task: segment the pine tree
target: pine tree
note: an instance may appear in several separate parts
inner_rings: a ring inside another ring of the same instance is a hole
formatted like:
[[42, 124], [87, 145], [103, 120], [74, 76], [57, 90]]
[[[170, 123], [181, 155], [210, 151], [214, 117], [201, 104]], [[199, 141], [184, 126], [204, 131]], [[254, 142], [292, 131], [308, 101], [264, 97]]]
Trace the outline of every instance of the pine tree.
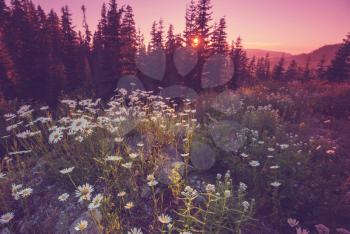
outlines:
[[263, 57], [262, 57], [257, 60], [256, 68], [256, 72], [255, 75], [257, 80], [260, 81], [264, 80], [265, 78], [265, 68], [264, 64], [265, 62]]
[[54, 100], [48, 97], [47, 89], [51, 89], [48, 87], [50, 78], [48, 69], [50, 66], [49, 54], [50, 50], [50, 43], [47, 31], [47, 22], [48, 20], [46, 14], [42, 8], [38, 5], [36, 15], [37, 15], [35, 24], [37, 24], [36, 33], [37, 31], [36, 38], [35, 59], [33, 62], [33, 66], [35, 67], [36, 75], [35, 80], [32, 80], [31, 84], [33, 85], [31, 88], [33, 93], [37, 94], [33, 98], [53, 104]]
[[308, 57], [304, 67], [303, 69], [302, 82], [306, 82], [311, 80], [312, 78], [312, 70], [310, 68], [310, 57]]
[[154, 21], [153, 22], [150, 34], [151, 37], [147, 51], [150, 52], [150, 51], [155, 49], [157, 42], [156, 43], [157, 39], [157, 23], [158, 22]]
[[51, 10], [47, 16], [46, 27], [45, 31], [47, 36], [48, 44], [48, 61], [49, 65], [47, 69], [48, 71], [47, 88], [45, 89], [47, 94], [45, 95], [50, 102], [56, 101], [62, 89], [64, 89], [64, 85], [67, 79], [63, 60], [64, 56], [62, 49], [63, 47], [63, 35], [62, 31], [60, 27], [60, 20], [57, 14], [52, 10]]
[[93, 82], [97, 95], [100, 96], [102, 92], [103, 88], [101, 84], [102, 81], [106, 79], [107, 76], [104, 68], [103, 70], [103, 66], [105, 54], [106, 41], [105, 39], [107, 24], [107, 11], [105, 3], [103, 3], [101, 10], [101, 18], [98, 23], [97, 29], [94, 34], [93, 38], [92, 57]]
[[166, 52], [166, 53], [170, 55], [173, 54], [173, 53], [175, 49], [175, 42], [176, 44], [174, 32], [174, 27], [171, 23], [170, 25], [167, 33], [167, 39], [165, 44]]
[[158, 23], [155, 21], [153, 22], [151, 31], [150, 36], [151, 34], [151, 40], [150, 40], [148, 52], [159, 49], [163, 49], [164, 45], [164, 31], [163, 22], [161, 18]]
[[11, 16], [4, 30], [4, 40], [7, 46], [9, 53], [13, 60], [18, 77], [18, 88], [21, 98], [36, 98], [37, 92], [33, 88], [37, 87], [37, 81], [38, 70], [36, 65], [38, 48], [40, 48], [37, 42], [37, 38], [39, 27], [39, 25], [35, 7], [32, 2], [26, 1], [13, 0], [11, 3]]
[[84, 33], [79, 32], [79, 41], [77, 58], [78, 60], [78, 67], [80, 78], [80, 84], [81, 82], [80, 90], [82, 94], [87, 95], [93, 95], [94, 93], [92, 88], [93, 86], [92, 63], [91, 42], [92, 38], [92, 34], [89, 28], [89, 26], [87, 22], [86, 13], [86, 7], [83, 5], [81, 8], [83, 14], [83, 18], [82, 27], [84, 29]]
[[270, 78], [270, 63], [269, 54], [267, 53], [264, 59], [264, 63], [265, 77], [264, 79], [267, 80]]
[[331, 65], [328, 70], [327, 75], [329, 81], [339, 82], [342, 81], [349, 80], [350, 78], [350, 34], [349, 32], [347, 36], [343, 41], [343, 43], [337, 52], [335, 57], [332, 61]]
[[317, 66], [316, 71], [317, 78], [323, 80], [326, 78], [326, 71], [325, 62], [325, 58], [323, 55]]
[[124, 14], [121, 25], [122, 45], [121, 55], [122, 61], [122, 67], [123, 65], [122, 72], [124, 74], [135, 74], [136, 69], [135, 66], [135, 58], [137, 50], [137, 38], [133, 11], [129, 4], [126, 8], [125, 14]]
[[68, 83], [64, 84], [68, 91], [72, 91], [77, 88], [78, 88], [81, 82], [79, 78], [80, 72], [78, 69], [78, 63], [77, 59], [78, 51], [77, 49], [78, 43], [77, 33], [75, 31], [73, 27], [71, 14], [67, 5], [61, 9], [62, 13], [61, 20], [62, 40], [63, 48], [62, 47], [63, 53], [63, 63], [64, 63], [67, 82]]
[[165, 87], [168, 86], [178, 84], [181, 82], [182, 77], [178, 75], [177, 70], [174, 63], [174, 54], [176, 49], [181, 46], [181, 41], [179, 38], [179, 36], [174, 34], [174, 26], [170, 23], [167, 33], [165, 45], [166, 61], [166, 72], [165, 77], [161, 83], [161, 86]]
[[215, 54], [222, 54], [222, 55], [226, 54], [228, 49], [227, 40], [227, 34], [225, 30], [226, 30], [226, 23], [225, 18], [221, 18], [218, 26], [215, 27], [212, 36], [212, 52]]
[[[196, 10], [195, 25], [195, 29], [193, 32], [193, 38], [188, 37], [191, 41], [192, 47], [197, 51], [198, 57], [198, 61], [196, 67], [185, 77], [185, 81], [186, 85], [196, 90], [196, 91], [200, 91], [202, 87], [202, 78], [203, 68], [205, 63], [207, 59], [210, 55], [210, 45], [211, 33], [212, 26], [210, 25], [212, 20], [212, 11], [211, 13], [212, 6], [210, 0], [199, 0], [195, 8]], [[187, 32], [187, 36], [192, 34], [188, 33]]]
[[275, 65], [273, 70], [272, 73], [272, 79], [277, 80], [281, 80], [283, 79], [285, 74], [283, 73], [285, 73], [284, 64], [284, 57], [281, 57], [277, 64]]
[[87, 23], [86, 16], [86, 8], [84, 5], [81, 7], [83, 14], [83, 25], [82, 25], [85, 31], [84, 46], [86, 49], [90, 50], [90, 46], [92, 38], [92, 34]]
[[199, 49], [200, 56], [204, 56], [208, 55], [208, 52], [211, 33], [211, 28], [212, 28], [210, 24], [212, 20], [212, 14], [211, 10], [212, 8], [211, 1], [209, 0], [199, 0], [197, 7], [197, 13], [196, 22], [197, 24], [196, 33], [199, 37], [200, 40]]
[[140, 29], [139, 28], [137, 34], [136, 38], [137, 36], [136, 42], [137, 40], [137, 54], [139, 55], [143, 54], [142, 55], [146, 54], [146, 47], [145, 42], [144, 35], [142, 34]]
[[7, 22], [9, 15], [9, 10], [6, 4], [5, 0], [0, 0], [0, 31], [3, 26], [4, 28], [4, 26]]
[[185, 26], [184, 35], [185, 41], [187, 46], [191, 46], [194, 38], [196, 35], [196, 26], [197, 28], [196, 22], [197, 12], [197, 8], [196, 4], [194, 0], [191, 0], [190, 4], [186, 9], [186, 14], [185, 18], [186, 22]]
[[247, 76], [243, 85], [250, 86], [254, 85], [256, 82], [256, 75], [255, 77], [257, 67], [256, 64], [256, 58], [255, 55], [252, 59], [251, 58], [247, 67]]
[[116, 0], [110, 0], [109, 8], [106, 14], [106, 25], [103, 25], [104, 30], [103, 34], [104, 42], [104, 46], [102, 58], [102, 63], [103, 77], [99, 77], [99, 95], [106, 97], [110, 96], [115, 88], [118, 80], [121, 75], [122, 68], [121, 63], [121, 50], [122, 46], [121, 35], [121, 18], [123, 11], [122, 7], [119, 11], [117, 5]]
[[238, 37], [235, 43], [232, 44], [230, 55], [233, 62], [234, 69], [233, 74], [230, 85], [229, 85], [231, 88], [236, 89], [244, 83], [245, 74], [246, 74], [247, 59], [246, 52], [243, 50], [242, 41], [240, 37]]
[[295, 60], [292, 60], [286, 71], [285, 78], [286, 80], [291, 81], [296, 80], [298, 77], [298, 68], [297, 64]]
[[156, 39], [157, 37], [157, 45], [158, 47], [163, 49], [164, 47], [164, 23], [162, 19], [160, 19], [158, 23], [158, 28], [157, 35]]
[[66, 45], [67, 46], [73, 47], [77, 42], [77, 34], [74, 29], [72, 24], [72, 20], [71, 16], [72, 16], [69, 10], [68, 6], [66, 6], [62, 8], [62, 11], [61, 24], [63, 35], [63, 41]]
[[16, 93], [15, 84], [16, 86], [17, 73], [16, 75], [14, 64], [9, 54], [5, 44], [3, 41], [2, 31], [0, 29], [0, 92], [6, 99], [10, 99], [15, 98], [18, 93]]

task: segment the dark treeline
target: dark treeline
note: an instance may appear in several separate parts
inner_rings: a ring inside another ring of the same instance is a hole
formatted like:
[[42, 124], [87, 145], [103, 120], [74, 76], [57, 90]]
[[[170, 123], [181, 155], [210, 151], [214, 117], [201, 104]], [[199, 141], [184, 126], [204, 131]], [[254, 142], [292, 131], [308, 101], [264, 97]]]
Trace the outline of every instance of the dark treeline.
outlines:
[[[9, 7], [4, 0], [0, 0], [0, 95], [6, 99], [32, 99], [54, 104], [61, 93], [69, 93], [102, 97], [108, 97], [113, 92], [119, 79], [126, 75], [136, 75], [143, 83], [147, 89], [178, 84], [185, 85], [199, 91], [201, 86], [203, 70], [203, 66], [209, 57], [216, 54], [224, 55], [231, 59], [234, 66], [232, 78], [224, 85], [229, 88], [235, 89], [241, 86], [249, 86], [268, 79], [287, 81], [296, 80], [307, 81], [315, 78], [324, 79], [330, 78], [336, 81], [341, 81], [349, 78], [349, 72], [350, 34], [345, 40], [330, 67], [326, 67], [322, 59], [316, 69], [311, 69], [309, 63], [298, 65], [294, 60], [289, 64], [285, 64], [284, 57], [272, 68], [268, 55], [262, 58], [248, 58], [242, 46], [242, 42], [239, 37], [231, 44], [227, 44], [226, 23], [225, 18], [221, 18], [218, 22], [213, 22], [210, 0], [191, 1], [185, 14], [186, 26], [182, 34], [175, 34], [173, 25], [165, 29], [162, 20], [153, 23], [151, 30], [151, 39], [146, 47], [143, 34], [136, 29], [133, 11], [131, 6], [119, 6], [115, 0], [110, 0], [109, 4], [103, 4], [97, 30], [93, 33], [86, 22], [86, 9], [82, 5], [82, 13], [84, 17], [81, 31], [75, 30], [72, 21], [71, 14], [67, 6], [63, 7], [59, 14], [52, 10], [48, 13], [28, 0], [11, 0]], [[159, 49], [164, 50], [166, 57], [166, 68], [164, 78], [159, 81], [152, 79], [140, 71], [136, 65], [137, 57], [153, 53]], [[197, 65], [183, 77], [178, 73], [174, 63], [174, 54], [177, 48], [186, 46], [191, 47], [198, 55]]]

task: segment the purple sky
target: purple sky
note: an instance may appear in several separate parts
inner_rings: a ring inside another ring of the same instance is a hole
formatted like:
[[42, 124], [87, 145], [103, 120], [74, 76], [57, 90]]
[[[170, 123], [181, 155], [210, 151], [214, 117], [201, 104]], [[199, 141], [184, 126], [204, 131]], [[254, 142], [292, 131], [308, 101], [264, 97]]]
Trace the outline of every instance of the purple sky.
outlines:
[[[228, 27], [227, 31], [230, 41], [240, 35], [243, 39], [243, 43], [246, 48], [252, 48], [276, 50], [294, 53], [308, 52], [326, 44], [331, 44], [340, 42], [350, 30], [350, 0], [212, 0], [214, 15], [214, 19], [218, 19], [222, 16], [226, 16]], [[134, 10], [137, 27], [138, 26], [145, 35], [147, 41], [149, 37], [149, 33], [153, 20], [164, 19], [166, 27], [169, 23], [174, 24], [176, 32], [182, 32], [184, 25], [184, 17], [186, 6], [191, 0], [118, 0], [119, 5], [128, 4], [132, 6]], [[59, 12], [60, 7], [66, 4], [69, 6], [73, 14], [74, 23], [80, 28], [82, 18], [80, 7], [83, 3], [87, 8], [87, 17], [91, 28], [95, 29], [96, 25], [98, 21], [103, 0], [33, 0], [35, 4], [40, 4], [45, 10], [54, 9]]]

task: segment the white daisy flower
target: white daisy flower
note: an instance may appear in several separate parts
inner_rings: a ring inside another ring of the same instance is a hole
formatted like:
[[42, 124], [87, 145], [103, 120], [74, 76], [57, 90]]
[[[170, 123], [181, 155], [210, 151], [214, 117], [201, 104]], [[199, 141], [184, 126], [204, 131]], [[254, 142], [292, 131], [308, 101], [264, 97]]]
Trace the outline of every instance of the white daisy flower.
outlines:
[[291, 218], [288, 218], [287, 221], [291, 228], [292, 226], [292, 228], [299, 225], [299, 221], [295, 219]]
[[124, 138], [120, 137], [118, 137], [114, 138], [114, 139], [116, 143], [120, 143], [123, 142]]
[[134, 203], [132, 202], [127, 202], [125, 206], [123, 207], [126, 209], [130, 209], [134, 207]]
[[150, 181], [155, 180], [154, 174], [151, 174], [147, 176], [147, 180]]
[[249, 165], [253, 167], [257, 167], [260, 166], [260, 162], [258, 161], [251, 161], [250, 160]]
[[118, 193], [117, 196], [120, 197], [124, 197], [126, 194], [126, 192], [124, 191], [122, 191]]
[[49, 142], [50, 144], [59, 142], [63, 137], [63, 133], [61, 129], [60, 128], [56, 128], [49, 136]]
[[14, 213], [12, 212], [8, 212], [10, 213], [6, 213], [2, 215], [1, 215], [0, 219], [0, 223], [3, 224], [9, 223], [14, 217]]
[[284, 149], [286, 149], [290, 146], [287, 144], [280, 144], [280, 148], [283, 150]]
[[123, 159], [122, 157], [118, 156], [109, 156], [104, 160], [107, 161], [119, 161]]
[[136, 153], [130, 153], [129, 156], [131, 159], [134, 159], [138, 157], [138, 154]]
[[67, 168], [60, 170], [60, 173], [63, 174], [67, 174], [71, 173], [74, 169], [76, 167], [70, 167], [68, 168]]
[[31, 136], [31, 131], [27, 130], [23, 131], [25, 132], [21, 132], [15, 135], [17, 136], [17, 137], [22, 139], [29, 138], [27, 137]]
[[6, 174], [2, 172], [0, 172], [0, 179], [4, 179], [6, 176]]
[[129, 162], [122, 164], [122, 167], [129, 169], [132, 167], [132, 162]]
[[13, 184], [12, 185], [12, 190], [11, 188], [12, 194], [12, 195], [16, 201], [17, 200], [20, 198], [21, 194], [20, 195], [19, 190], [24, 186], [21, 184], [17, 184], [19, 185]]
[[32, 150], [23, 150], [23, 151], [9, 152], [8, 155], [14, 155], [23, 154], [27, 154], [32, 152]]
[[129, 233], [127, 234], [143, 234], [142, 230], [138, 228], [135, 227], [133, 228], [127, 232]]
[[22, 105], [17, 112], [17, 114], [21, 114], [26, 112], [30, 110], [31, 106], [32, 105]]
[[79, 202], [83, 201], [84, 200], [88, 200], [88, 202], [91, 198], [91, 194], [94, 190], [94, 188], [92, 186], [87, 183], [86, 184], [79, 186], [78, 187], [76, 191], [75, 190], [76, 197], [79, 197]]
[[65, 193], [61, 194], [58, 198], [58, 200], [63, 202], [67, 200], [68, 199], [70, 195], [68, 193]]
[[49, 106], [44, 106], [40, 107], [40, 110], [45, 110], [49, 109]]
[[97, 194], [93, 199], [91, 203], [90, 203], [88, 207], [90, 210], [97, 209], [99, 206], [100, 208], [101, 203], [103, 199], [103, 195], [101, 194]]
[[88, 222], [86, 220], [83, 220], [79, 221], [79, 223], [75, 226], [75, 230], [78, 231], [82, 231], [86, 229], [88, 225]]
[[78, 132], [84, 132], [84, 129], [88, 127], [89, 125], [89, 120], [88, 122], [85, 118], [81, 117], [82, 118], [74, 119], [69, 127], [69, 134], [72, 135]]
[[30, 196], [32, 194], [33, 190], [32, 188], [26, 188], [22, 190], [18, 193], [24, 198]]
[[84, 137], [82, 136], [76, 136], [75, 139], [77, 141], [80, 143], [84, 141]]
[[172, 222], [172, 218], [168, 215], [164, 214], [160, 214], [162, 215], [158, 216], [158, 220], [163, 224], [167, 224]]
[[281, 184], [281, 183], [277, 181], [273, 181], [275, 182], [270, 183], [270, 185], [276, 188], [280, 186]]
[[153, 187], [157, 185], [158, 183], [158, 181], [154, 180], [153, 181], [149, 181], [147, 184], [151, 187]]
[[156, 181], [154, 176], [155, 175], [151, 174], [147, 176], [147, 180], [150, 182], [146, 183], [151, 187], [156, 186], [158, 183], [158, 181]]

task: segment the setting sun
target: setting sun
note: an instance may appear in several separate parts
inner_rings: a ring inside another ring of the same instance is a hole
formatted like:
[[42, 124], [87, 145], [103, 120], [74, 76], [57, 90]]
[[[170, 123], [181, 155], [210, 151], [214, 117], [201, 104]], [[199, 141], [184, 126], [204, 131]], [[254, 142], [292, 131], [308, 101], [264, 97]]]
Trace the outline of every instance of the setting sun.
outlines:
[[192, 42], [192, 46], [194, 47], [198, 47], [200, 43], [200, 39], [198, 37], [194, 37], [196, 38], [193, 38]]

